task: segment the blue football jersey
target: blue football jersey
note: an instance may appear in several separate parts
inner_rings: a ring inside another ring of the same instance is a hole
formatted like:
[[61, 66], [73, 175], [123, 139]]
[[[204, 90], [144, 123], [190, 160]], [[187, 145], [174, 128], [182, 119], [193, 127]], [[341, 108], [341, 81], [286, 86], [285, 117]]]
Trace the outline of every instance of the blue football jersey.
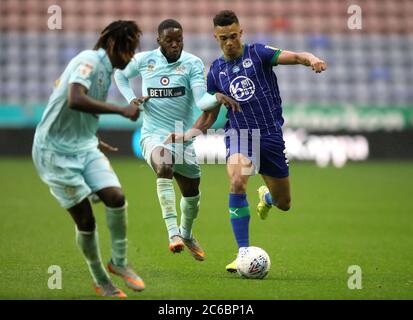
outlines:
[[219, 92], [232, 97], [239, 102], [242, 112], [234, 112], [229, 108], [227, 115], [228, 120], [226, 126], [226, 131], [230, 128], [239, 129], [260, 129], [261, 134], [270, 134], [279, 130], [283, 124], [284, 120], [282, 117], [282, 103], [277, 82], [277, 77], [272, 70], [282, 50], [261, 44], [256, 43], [252, 44], [245, 44], [242, 56], [234, 60], [227, 60], [222, 56], [214, 61], [211, 66], [207, 78], [208, 93], [214, 93]]

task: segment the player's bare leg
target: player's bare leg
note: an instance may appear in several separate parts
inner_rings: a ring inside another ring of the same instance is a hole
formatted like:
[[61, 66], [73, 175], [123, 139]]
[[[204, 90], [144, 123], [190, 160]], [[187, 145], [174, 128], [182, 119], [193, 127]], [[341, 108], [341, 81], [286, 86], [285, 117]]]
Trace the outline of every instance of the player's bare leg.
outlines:
[[257, 206], [257, 213], [261, 219], [266, 219], [269, 211], [272, 206], [276, 206], [283, 211], [287, 211], [290, 209], [291, 203], [290, 184], [289, 177], [282, 178], [278, 178], [262, 175], [263, 179], [267, 186], [262, 186], [258, 189], [259, 199], [259, 203]]
[[171, 153], [166, 149], [161, 147], [157, 147], [152, 151], [151, 158], [151, 164], [157, 176], [157, 191], [158, 197], [162, 211], [163, 218], [165, 222], [168, 233], [169, 243], [169, 250], [174, 253], [178, 253], [182, 251], [185, 245], [179, 232], [179, 229], [177, 224], [176, 199], [173, 183], [173, 158]]
[[[249, 246], [249, 227], [250, 213], [246, 193], [248, 180], [253, 170], [253, 165], [251, 161], [241, 154], [234, 154], [227, 159], [227, 172], [230, 182], [229, 209], [230, 216], [232, 227], [237, 243], [239, 251]], [[226, 270], [229, 272], [236, 272], [236, 260], [235, 260], [226, 266]]]
[[109, 276], [106, 272], [102, 263], [95, 220], [89, 200], [87, 198], [68, 210], [76, 224], [76, 241], [84, 256], [94, 280], [94, 285], [96, 293], [103, 296], [120, 297], [127, 297], [124, 293], [112, 283]]
[[236, 194], [242, 194], [246, 193], [247, 186], [248, 180], [252, 173], [253, 165], [251, 161], [242, 154], [234, 154], [228, 158], [227, 163], [227, 174], [230, 181], [230, 192]]
[[174, 176], [182, 193], [182, 197], [180, 202], [181, 214], [180, 233], [186, 246], [190, 251], [191, 255], [198, 261], [202, 261], [205, 259], [205, 255], [204, 251], [197, 240], [195, 238], [192, 233], [192, 228], [194, 220], [197, 218], [199, 210], [200, 196], [199, 188], [200, 182], [200, 178], [189, 178], [174, 172]]

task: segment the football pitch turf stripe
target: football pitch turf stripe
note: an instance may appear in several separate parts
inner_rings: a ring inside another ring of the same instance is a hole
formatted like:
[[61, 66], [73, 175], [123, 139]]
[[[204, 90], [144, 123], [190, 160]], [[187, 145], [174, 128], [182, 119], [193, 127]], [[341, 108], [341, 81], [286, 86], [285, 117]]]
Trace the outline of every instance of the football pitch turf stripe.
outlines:
[[[290, 169], [292, 189], [292, 209], [285, 214], [272, 208], [268, 220], [261, 221], [255, 213], [257, 200], [256, 189], [263, 183], [259, 176], [249, 179], [248, 194], [251, 212], [250, 239], [252, 245], [264, 248], [271, 257], [271, 270], [265, 280], [246, 280], [225, 271], [225, 266], [235, 258], [236, 247], [231, 230], [228, 211], [228, 184], [225, 167], [221, 165], [202, 165], [200, 217], [195, 221], [194, 234], [205, 250], [207, 259], [203, 262], [195, 261], [186, 250], [180, 254], [171, 254], [168, 249], [168, 241], [157, 198], [155, 176], [145, 163], [135, 159], [112, 159], [112, 164], [120, 179], [129, 203], [129, 259], [146, 284], [146, 290], [138, 294], [127, 290], [119, 278], [112, 279], [133, 299], [400, 299], [413, 299], [413, 164], [409, 162], [379, 162], [351, 163], [341, 169], [329, 167], [321, 169], [312, 164], [292, 161]], [[0, 299], [101, 299], [94, 294], [90, 275], [75, 243], [73, 222], [52, 197], [47, 188], [39, 179], [29, 158], [12, 159], [2, 158], [0, 162], [0, 235], [1, 239], [0, 262]], [[104, 262], [110, 258], [109, 234], [105, 224], [103, 205], [94, 205]], [[48, 267], [52, 265], [59, 265], [62, 271], [62, 290], [48, 288]], [[350, 290], [348, 267], [357, 264], [362, 269], [362, 290]]]

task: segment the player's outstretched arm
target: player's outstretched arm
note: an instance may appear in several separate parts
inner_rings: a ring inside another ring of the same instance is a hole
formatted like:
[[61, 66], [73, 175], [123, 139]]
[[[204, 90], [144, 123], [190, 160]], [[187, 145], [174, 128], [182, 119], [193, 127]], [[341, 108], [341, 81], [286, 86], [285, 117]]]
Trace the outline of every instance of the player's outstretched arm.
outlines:
[[310, 53], [306, 52], [295, 52], [283, 50], [276, 61], [277, 64], [286, 65], [297, 64], [301, 64], [307, 66], [311, 66], [313, 71], [319, 73], [326, 70], [327, 66], [326, 62], [322, 60]]
[[214, 124], [217, 119], [220, 109], [220, 105], [211, 110], [205, 111], [200, 116], [195, 123], [191, 129], [184, 133], [178, 133], [174, 132], [170, 134], [166, 139], [164, 143], [166, 144], [173, 143], [182, 143], [191, 140], [192, 138], [202, 134]]
[[182, 143], [191, 140], [192, 138], [204, 133], [211, 127], [216, 120], [220, 110], [220, 106], [224, 104], [227, 108], [231, 108], [235, 112], [240, 112], [240, 107], [237, 101], [221, 93], [216, 93], [212, 95], [207, 92], [205, 87], [201, 86], [197, 86], [192, 89], [194, 99], [196, 104], [203, 112], [191, 129], [184, 133], [178, 133], [174, 132], [169, 135], [164, 142], [165, 144], [172, 143]]
[[[131, 120], [135, 122], [138, 118], [140, 113], [139, 105], [135, 103], [126, 107], [117, 106], [93, 99], [87, 95], [88, 90], [83, 85], [76, 83], [72, 83], [69, 88], [68, 101], [68, 107], [74, 110], [94, 114], [118, 114]], [[141, 97], [139, 101], [142, 103], [148, 99], [148, 97]]]
[[225, 105], [226, 107], [230, 108], [235, 112], [240, 111], [240, 107], [237, 101], [223, 94], [219, 93], [212, 94], [208, 93], [205, 87], [201, 86], [197, 86], [191, 89], [194, 97], [195, 103], [202, 111], [206, 111], [211, 110], [221, 105]]
[[131, 78], [127, 77], [125, 74], [126, 71], [130, 69], [129, 64], [125, 69], [124, 71], [118, 70], [114, 73], [114, 78], [117, 86], [122, 95], [129, 104], [130, 102], [137, 98], [133, 90], [130, 85], [129, 80], [135, 76], [135, 74], [131, 74], [130, 76]]

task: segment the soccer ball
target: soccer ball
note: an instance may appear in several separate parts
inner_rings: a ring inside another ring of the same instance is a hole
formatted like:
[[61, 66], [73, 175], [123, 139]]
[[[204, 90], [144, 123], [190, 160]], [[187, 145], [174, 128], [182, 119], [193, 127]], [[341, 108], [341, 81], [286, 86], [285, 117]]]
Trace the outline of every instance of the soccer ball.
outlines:
[[250, 246], [240, 250], [237, 259], [237, 271], [239, 275], [243, 278], [259, 279], [263, 279], [268, 273], [270, 269], [271, 262], [269, 256], [263, 249], [258, 247]]

